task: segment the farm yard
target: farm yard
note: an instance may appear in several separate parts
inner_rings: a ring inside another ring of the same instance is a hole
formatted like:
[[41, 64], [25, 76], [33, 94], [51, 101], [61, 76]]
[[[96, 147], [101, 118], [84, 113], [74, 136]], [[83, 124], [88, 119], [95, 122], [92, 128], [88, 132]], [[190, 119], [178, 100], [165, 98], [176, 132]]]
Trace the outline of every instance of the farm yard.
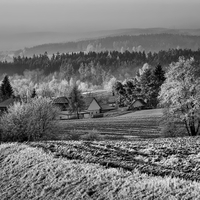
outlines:
[[152, 109], [146, 110], [137, 111], [118, 116], [113, 117], [95, 118], [90, 119], [70, 120], [62, 120], [60, 123], [63, 128], [63, 132], [57, 137], [64, 138], [73, 131], [79, 134], [84, 134], [90, 131], [95, 130], [106, 139], [106, 138], [111, 139], [124, 139], [147, 138], [153, 138], [160, 137], [160, 133], [159, 122], [162, 116], [162, 109]]

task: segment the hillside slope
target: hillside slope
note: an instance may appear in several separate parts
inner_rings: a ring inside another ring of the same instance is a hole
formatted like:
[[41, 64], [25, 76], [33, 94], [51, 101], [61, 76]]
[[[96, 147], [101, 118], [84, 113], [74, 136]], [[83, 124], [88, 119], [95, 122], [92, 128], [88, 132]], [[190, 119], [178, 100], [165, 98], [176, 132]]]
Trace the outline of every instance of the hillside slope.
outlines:
[[24, 144], [1, 144], [0, 147], [0, 198], [2, 200], [15, 200], [34, 199], [32, 200], [67, 199], [78, 200], [82, 199], [87, 200], [114, 199], [118, 200], [143, 199], [200, 199], [200, 186], [199, 182], [185, 180], [178, 178], [165, 177], [142, 174], [136, 169], [131, 172], [117, 168], [108, 167], [104, 167], [98, 164], [86, 163], [79, 160], [71, 160], [60, 157], [56, 158], [54, 154], [50, 153], [45, 153], [42, 149], [30, 147]]

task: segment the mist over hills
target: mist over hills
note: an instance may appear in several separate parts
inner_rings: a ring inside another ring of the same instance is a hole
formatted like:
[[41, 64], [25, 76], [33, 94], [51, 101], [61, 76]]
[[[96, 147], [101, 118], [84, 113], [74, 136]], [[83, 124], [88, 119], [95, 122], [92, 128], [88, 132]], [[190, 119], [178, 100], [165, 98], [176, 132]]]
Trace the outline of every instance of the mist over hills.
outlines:
[[22, 55], [27, 56], [32, 56], [35, 54], [42, 54], [47, 51], [49, 55], [57, 53], [77, 52], [82, 51], [96, 51], [96, 52], [109, 50], [108, 51], [116, 50], [117, 51], [136, 51], [157, 52], [161, 50], [166, 50], [174, 48], [185, 48], [189, 49], [196, 50], [200, 47], [200, 29], [178, 29], [156, 28], [140, 29], [134, 28], [132, 29], [128, 29], [110, 30], [90, 32], [83, 32], [77, 33], [69, 32], [67, 33], [51, 32], [11, 33], [7, 34], [0, 33], [0, 60], [4, 60], [11, 61], [14, 56]]

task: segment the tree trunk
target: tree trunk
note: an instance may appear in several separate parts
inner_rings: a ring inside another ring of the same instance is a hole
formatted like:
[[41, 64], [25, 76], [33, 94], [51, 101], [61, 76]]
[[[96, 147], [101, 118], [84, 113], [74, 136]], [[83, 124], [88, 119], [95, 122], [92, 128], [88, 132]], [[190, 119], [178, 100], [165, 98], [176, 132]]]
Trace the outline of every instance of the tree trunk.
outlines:
[[78, 108], [77, 109], [77, 117], [79, 120], [79, 115]]
[[192, 113], [190, 126], [191, 134], [192, 136], [196, 136], [197, 134], [196, 127], [195, 126], [195, 122], [194, 113]]
[[197, 134], [196, 129], [195, 131], [195, 127], [196, 126], [192, 125], [190, 127], [191, 136], [196, 136]]
[[187, 121], [185, 118], [184, 120], [186, 128], [187, 131], [189, 136], [191, 136], [190, 130], [188, 126]]

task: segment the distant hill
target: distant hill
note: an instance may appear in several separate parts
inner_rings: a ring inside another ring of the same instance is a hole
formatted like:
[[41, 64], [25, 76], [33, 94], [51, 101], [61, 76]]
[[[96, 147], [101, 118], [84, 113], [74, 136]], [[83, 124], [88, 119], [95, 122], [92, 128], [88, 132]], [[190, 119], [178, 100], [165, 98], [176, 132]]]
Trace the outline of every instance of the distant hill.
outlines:
[[154, 34], [160, 34], [165, 33], [172, 34], [176, 34], [191, 35], [200, 36], [200, 29], [178, 29], [156, 28], [148, 28], [144, 29], [138, 28], [132, 28], [130, 29], [107, 30], [98, 31], [82, 32], [77, 32], [75, 33], [71, 31], [65, 32], [30, 32], [17, 33], [1, 32], [4, 30], [0, 30], [0, 51], [13, 51], [18, 49], [22, 49], [26, 47], [28, 48], [39, 45], [43, 44], [54, 43], [61, 43], [65, 42], [81, 40], [90, 39], [96, 39], [102, 37], [114, 36], [131, 35]]
[[161, 50], [176, 49], [176, 48], [187, 49], [197, 50], [200, 46], [200, 36], [183, 35], [173, 34], [168, 34], [165, 33], [161, 34], [151, 34], [132, 36], [125, 35], [121, 36], [111, 36], [97, 39], [85, 40], [75, 42], [57, 43], [45, 44], [29, 48], [25, 48], [20, 54], [26, 56], [31, 56], [34, 54], [42, 54], [47, 51], [50, 55], [57, 52], [61, 53], [74, 52], [84, 51], [88, 52], [90, 51], [94, 51], [98, 52], [107, 50], [112, 51], [114, 50], [123, 52], [127, 50], [130, 51], [136, 51], [157, 52]]
[[[99, 51], [112, 50], [123, 51], [127, 50], [132, 51], [148, 51], [157, 52], [161, 50], [167, 50], [171, 48], [188, 48], [194, 50], [198, 49], [200, 46], [200, 29], [173, 29], [159, 28], [139, 29], [133, 28], [135, 29], [125, 29], [102, 31], [78, 33], [68, 33], [46, 32], [27, 33], [2, 35], [0, 33], [0, 60], [6, 60], [10, 61], [14, 55], [15, 56], [22, 55], [27, 56], [31, 56], [34, 54], [43, 54], [46, 50], [49, 55], [59, 52], [62, 53], [84, 51]], [[15, 49], [22, 49], [16, 51]]]

